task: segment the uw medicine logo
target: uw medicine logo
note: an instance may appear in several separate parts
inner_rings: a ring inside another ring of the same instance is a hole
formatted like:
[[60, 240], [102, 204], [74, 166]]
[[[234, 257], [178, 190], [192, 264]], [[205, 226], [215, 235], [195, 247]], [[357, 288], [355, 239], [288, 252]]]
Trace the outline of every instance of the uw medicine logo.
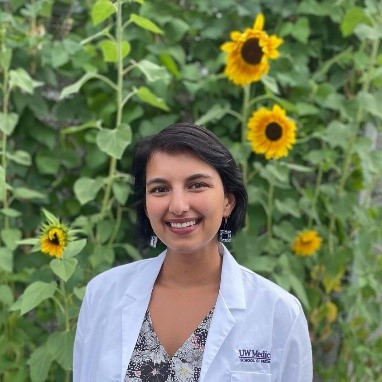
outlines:
[[271, 359], [271, 353], [264, 350], [262, 351], [251, 349], [239, 349], [239, 356], [240, 362], [247, 362], [266, 363], [270, 363]]

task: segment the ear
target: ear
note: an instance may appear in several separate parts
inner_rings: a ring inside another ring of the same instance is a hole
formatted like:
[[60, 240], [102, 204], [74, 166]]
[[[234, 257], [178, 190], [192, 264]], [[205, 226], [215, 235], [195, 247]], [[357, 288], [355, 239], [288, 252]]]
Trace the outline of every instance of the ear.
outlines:
[[224, 217], [228, 217], [230, 215], [234, 208], [236, 204], [236, 199], [233, 193], [227, 193], [225, 197], [224, 216]]

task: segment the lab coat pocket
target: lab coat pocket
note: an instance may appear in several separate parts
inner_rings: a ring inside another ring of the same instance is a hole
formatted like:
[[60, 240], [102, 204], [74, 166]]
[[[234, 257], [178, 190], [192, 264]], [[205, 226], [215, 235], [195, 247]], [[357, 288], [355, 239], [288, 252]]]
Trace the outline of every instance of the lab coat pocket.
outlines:
[[231, 374], [231, 382], [271, 382], [271, 374], [260, 373], [256, 372], [233, 371], [232, 371]]

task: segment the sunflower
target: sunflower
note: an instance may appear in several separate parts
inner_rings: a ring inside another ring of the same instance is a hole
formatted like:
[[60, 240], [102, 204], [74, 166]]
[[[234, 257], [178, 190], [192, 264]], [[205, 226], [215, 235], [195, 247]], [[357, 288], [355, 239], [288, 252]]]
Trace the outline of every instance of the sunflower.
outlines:
[[296, 140], [296, 125], [292, 120], [287, 117], [284, 109], [277, 105], [274, 105], [272, 111], [263, 107], [253, 113], [248, 122], [248, 132], [247, 137], [250, 142], [254, 152], [260, 154], [265, 154], [266, 159], [279, 158], [287, 155]]
[[47, 211], [43, 210], [44, 213], [47, 218], [48, 222], [43, 224], [41, 231], [40, 240], [41, 248], [41, 252], [50, 256], [58, 258], [62, 258], [63, 252], [67, 246], [70, 240], [70, 232], [69, 227], [62, 223], [53, 215]]
[[269, 72], [269, 64], [268, 59], [276, 59], [279, 55], [278, 47], [282, 44], [283, 40], [275, 35], [270, 36], [263, 30], [264, 22], [264, 17], [261, 12], [257, 17], [252, 28], [246, 28], [244, 32], [235, 31], [231, 32], [230, 36], [232, 41], [226, 42], [221, 45], [221, 50], [227, 53], [227, 64], [224, 71], [228, 78], [236, 85], [243, 86], [255, 81], [259, 81], [261, 77]]
[[317, 250], [321, 247], [322, 239], [315, 230], [306, 230], [299, 233], [296, 238], [292, 246], [292, 249], [297, 255], [305, 257], [313, 255]]

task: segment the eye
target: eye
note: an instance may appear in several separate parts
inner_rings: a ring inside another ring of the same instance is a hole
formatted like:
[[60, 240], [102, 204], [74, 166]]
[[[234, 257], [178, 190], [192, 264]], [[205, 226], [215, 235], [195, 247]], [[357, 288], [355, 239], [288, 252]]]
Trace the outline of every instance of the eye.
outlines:
[[148, 193], [151, 194], [162, 194], [168, 192], [168, 188], [167, 188], [163, 186], [158, 186], [154, 187], [148, 190]]
[[208, 187], [208, 185], [206, 183], [202, 182], [196, 182], [192, 184], [191, 184], [190, 188], [193, 189], [199, 189]]

